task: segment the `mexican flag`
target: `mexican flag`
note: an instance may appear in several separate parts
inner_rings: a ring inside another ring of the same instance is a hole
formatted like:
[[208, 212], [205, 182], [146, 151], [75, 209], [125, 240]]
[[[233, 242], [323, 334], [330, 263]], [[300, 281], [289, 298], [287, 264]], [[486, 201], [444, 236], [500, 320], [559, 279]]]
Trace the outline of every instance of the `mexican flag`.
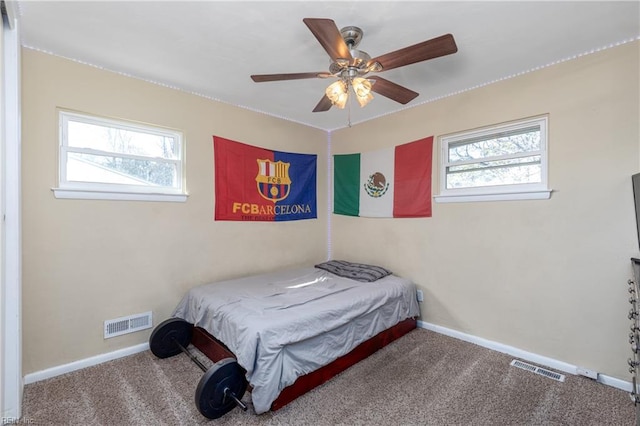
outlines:
[[334, 155], [334, 213], [351, 216], [408, 218], [409, 217], [431, 217], [431, 180], [433, 135], [427, 138], [385, 149], [363, 153], [340, 155]]

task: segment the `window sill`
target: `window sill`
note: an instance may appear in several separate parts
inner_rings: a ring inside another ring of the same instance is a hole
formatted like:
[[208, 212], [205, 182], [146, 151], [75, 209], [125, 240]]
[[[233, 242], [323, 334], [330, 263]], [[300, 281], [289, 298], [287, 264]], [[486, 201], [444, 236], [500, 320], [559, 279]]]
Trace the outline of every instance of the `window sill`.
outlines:
[[183, 202], [186, 202], [188, 194], [171, 194], [149, 193], [122, 192], [110, 191], [93, 191], [73, 189], [52, 188], [55, 198], [60, 199], [76, 199], [99, 200], [139, 201]]
[[495, 201], [527, 200], [533, 200], [550, 199], [552, 190], [539, 190], [537, 191], [525, 191], [505, 193], [498, 193], [455, 195], [444, 195], [434, 196], [434, 200], [438, 203], [476, 202]]

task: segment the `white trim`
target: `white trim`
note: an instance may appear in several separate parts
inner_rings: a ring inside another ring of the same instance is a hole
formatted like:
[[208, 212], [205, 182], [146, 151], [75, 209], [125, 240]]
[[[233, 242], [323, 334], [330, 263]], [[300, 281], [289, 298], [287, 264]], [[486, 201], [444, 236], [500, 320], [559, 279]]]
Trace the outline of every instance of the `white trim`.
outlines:
[[332, 134], [329, 130], [327, 133], [327, 260], [331, 260], [333, 255], [332, 240], [332, 229], [333, 195], [333, 167], [332, 144]]
[[[486, 339], [423, 321], [417, 320], [418, 327], [471, 343], [525, 360], [557, 370], [574, 375], [578, 375], [578, 367], [574, 365], [548, 357], [530, 352], [514, 347]], [[633, 388], [633, 383], [598, 373], [597, 382], [609, 386], [626, 391], [631, 392]]]
[[[481, 346], [489, 349], [508, 354], [521, 359], [568, 373], [577, 376], [577, 366], [496, 342], [423, 321], [417, 320], [417, 326], [421, 328]], [[24, 385], [44, 380], [120, 358], [149, 350], [148, 342], [77, 361], [28, 374], [24, 378]], [[598, 374], [598, 382], [630, 393], [633, 385], [629, 382], [602, 374]]]
[[551, 196], [552, 190], [543, 190], [541, 191], [527, 191], [503, 193], [466, 195], [444, 195], [434, 196], [434, 200], [439, 203], [452, 203], [463, 202], [486, 201], [500, 201], [523, 200], [534, 200], [549, 199]]
[[17, 1], [15, 0], [4, 0], [5, 8], [7, 14], [9, 27], [11, 30], [15, 30], [17, 26], [17, 20], [19, 15]]
[[2, 245], [0, 256], [2, 264], [0, 282], [2, 288], [0, 325], [1, 350], [0, 381], [2, 398], [0, 402], [1, 414], [3, 418], [20, 418], [22, 410], [23, 380], [22, 376], [21, 293], [21, 170], [21, 113], [20, 74], [21, 66], [19, 34], [19, 24], [14, 15], [13, 2], [5, 3], [10, 14], [2, 26], [3, 36], [0, 63], [2, 82], [2, 134], [0, 138], [2, 148], [1, 171], [0, 179], [2, 211], [0, 217], [2, 224]]
[[[548, 115], [542, 115], [495, 125], [486, 126], [482, 128], [439, 136], [438, 141], [440, 149], [439, 163], [440, 167], [440, 181], [439, 196], [434, 197], [437, 202], [493, 201], [528, 199], [549, 199], [551, 191], [548, 187]], [[458, 166], [468, 164], [475, 164], [485, 161], [492, 161], [524, 158], [533, 156], [540, 156], [540, 182], [509, 184], [486, 185], [474, 187], [454, 188], [447, 188], [448, 170], [450, 166]], [[451, 147], [461, 144], [465, 145], [480, 140], [494, 139], [498, 134], [527, 131], [532, 128], [538, 128], [540, 136], [540, 146], [538, 150], [491, 156], [479, 159], [455, 161], [451, 162], [449, 158], [449, 151]]]
[[609, 376], [604, 375], [599, 373], [597, 381], [602, 384], [616, 388], [628, 392], [632, 392], [633, 388], [633, 383], [629, 382]]
[[107, 353], [102, 354], [54, 367], [25, 375], [24, 380], [25, 385], [48, 379], [75, 371], [107, 362], [116, 359], [143, 352], [149, 349], [149, 343], [144, 343]]
[[[58, 108], [59, 128], [59, 168], [58, 185], [60, 190], [66, 190], [117, 194], [122, 193], [131, 193], [173, 195], [186, 195], [185, 182], [185, 157], [184, 136], [182, 132], [178, 130], [125, 120], [90, 115]], [[176, 179], [171, 186], [152, 185], [142, 180], [99, 165], [93, 165], [94, 169], [99, 169], [109, 172], [112, 177], [125, 177], [126, 181], [102, 182], [96, 182], [89, 180], [68, 180], [69, 159], [71, 154], [84, 154], [103, 157], [114, 157], [122, 159], [148, 161], [153, 163], [168, 165], [175, 169]], [[126, 152], [118, 152], [117, 148], [98, 146], [80, 146], [70, 145], [70, 123], [80, 123], [104, 129], [112, 129], [164, 138], [173, 140], [177, 149], [176, 158], [149, 153], [145, 155]], [[132, 199], [129, 197], [108, 196], [108, 198], [98, 195], [98, 199]], [[72, 193], [58, 198], [74, 198]], [[151, 201], [176, 201], [169, 199], [165, 200], [156, 198]], [[90, 199], [93, 197], [81, 197]]]
[[55, 198], [62, 199], [80, 199], [103, 200], [139, 201], [151, 201], [174, 202], [186, 202], [188, 197], [187, 193], [179, 195], [175, 194], [154, 194], [130, 192], [93, 191], [73, 189], [52, 188]]
[[[361, 121], [351, 122], [352, 125], [360, 124], [403, 111], [409, 109], [411, 109], [464, 93], [496, 83], [514, 78], [552, 66], [579, 58], [581, 57], [640, 40], [640, 36], [630, 37], [574, 55], [532, 68], [528, 69], [512, 74], [507, 75], [459, 90], [434, 97], [425, 99], [424, 101], [402, 106], [395, 110], [373, 116], [367, 119]], [[206, 94], [171, 85], [137, 75], [114, 70], [103, 66], [88, 62], [79, 60], [75, 58], [58, 54], [51, 51], [26, 44], [23, 44], [23, 48], [62, 58], [88, 66], [150, 83], [159, 86], [168, 88], [225, 104], [230, 105], [228, 102]], [[346, 125], [333, 128], [325, 128], [306, 122], [291, 119], [277, 114], [273, 114], [260, 110], [246, 106], [233, 104], [234, 107], [244, 109], [269, 116], [296, 123], [327, 132], [335, 131], [347, 128]], [[20, 9], [19, 3], [17, 8]]]

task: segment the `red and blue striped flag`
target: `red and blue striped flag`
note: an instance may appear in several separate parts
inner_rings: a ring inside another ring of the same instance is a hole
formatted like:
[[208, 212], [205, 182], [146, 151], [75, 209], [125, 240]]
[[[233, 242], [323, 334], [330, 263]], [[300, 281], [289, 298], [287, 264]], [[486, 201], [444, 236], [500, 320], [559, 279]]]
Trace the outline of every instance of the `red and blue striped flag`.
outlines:
[[316, 195], [316, 176], [317, 154], [303, 154], [274, 151], [237, 142], [214, 136], [215, 192], [215, 220], [252, 221], [284, 221], [317, 218]]

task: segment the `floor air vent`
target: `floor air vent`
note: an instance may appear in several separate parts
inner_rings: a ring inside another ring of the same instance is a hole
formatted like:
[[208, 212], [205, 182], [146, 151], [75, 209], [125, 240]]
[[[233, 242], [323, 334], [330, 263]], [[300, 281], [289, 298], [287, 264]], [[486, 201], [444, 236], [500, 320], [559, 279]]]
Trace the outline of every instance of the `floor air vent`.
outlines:
[[557, 381], [564, 382], [565, 380], [565, 376], [561, 374], [533, 365], [525, 363], [518, 360], [514, 360], [509, 364], [516, 367], [522, 369], [550, 378]]
[[104, 321], [104, 337], [105, 339], [122, 335], [150, 328], [152, 327], [152, 312], [148, 312]]

